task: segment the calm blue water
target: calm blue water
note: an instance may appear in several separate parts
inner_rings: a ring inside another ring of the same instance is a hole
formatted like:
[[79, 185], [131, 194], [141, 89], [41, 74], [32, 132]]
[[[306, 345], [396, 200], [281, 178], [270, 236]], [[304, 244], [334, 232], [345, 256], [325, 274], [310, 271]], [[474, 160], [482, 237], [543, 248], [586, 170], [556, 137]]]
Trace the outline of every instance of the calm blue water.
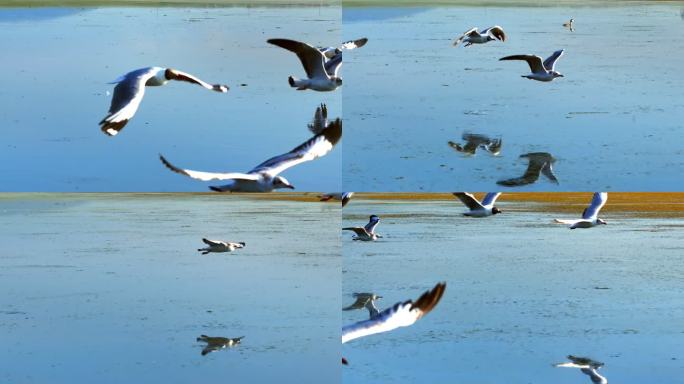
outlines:
[[[102, 195], [0, 195], [0, 325], [2, 338], [0, 379], [3, 383], [144, 382], [186, 383], [220, 381], [266, 383], [281, 381], [283, 377], [298, 383], [332, 383], [340, 381], [339, 344], [340, 269], [339, 204], [254, 200], [232, 196], [128, 195], [106, 194]], [[247, 246], [238, 252], [201, 256], [196, 250], [204, 237], [246, 242]], [[194, 340], [201, 334], [230, 337], [246, 336], [238, 347], [201, 356], [202, 344]], [[314, 234], [317, 241], [303, 241], [296, 233]]]
[[[612, 383], [684, 383], [681, 373], [684, 366], [683, 342], [684, 301], [681, 294], [684, 287], [684, 239], [681, 235], [684, 220], [639, 218], [623, 214], [603, 214], [609, 225], [587, 230], [572, 230], [550, 223], [555, 217], [572, 218], [566, 214], [539, 212], [534, 204], [507, 202], [504, 194], [499, 205], [505, 212], [489, 219], [471, 219], [461, 216], [464, 207], [458, 201], [403, 202], [355, 200], [344, 209], [343, 226], [365, 223], [369, 214], [378, 214], [382, 219], [377, 231], [386, 237], [374, 243], [353, 242], [349, 233], [343, 234], [343, 305], [353, 303], [352, 292], [369, 291], [385, 296], [378, 302], [381, 309], [403, 300], [416, 298], [439, 281], [447, 281], [447, 289], [441, 302], [434, 310], [411, 327], [352, 341], [342, 346], [343, 354], [351, 363], [343, 369], [343, 382], [348, 383], [549, 383], [568, 384], [589, 382], [588, 378], [575, 370], [551, 367], [569, 354], [588, 355], [606, 363], [602, 371]], [[342, 312], [343, 323], [355, 322], [368, 316], [365, 311]]]
[[[294, 54], [266, 43], [267, 38], [286, 37], [323, 45], [338, 44], [341, 40], [341, 7], [228, 8], [163, 8], [40, 9], [0, 8], [0, 38], [3, 42], [3, 85], [0, 89], [0, 123], [3, 128], [0, 132], [0, 191], [206, 191], [209, 184], [183, 177], [166, 170], [157, 158], [160, 152], [179, 166], [208, 171], [247, 171], [268, 158], [288, 151], [312, 136], [306, 127], [319, 103], [327, 102], [331, 117], [341, 116], [341, 93], [297, 92], [286, 83], [288, 75], [303, 76], [303, 68]], [[117, 137], [108, 137], [101, 133], [98, 124], [109, 109], [113, 85], [107, 83], [130, 70], [153, 65], [172, 67], [191, 73], [209, 82], [228, 84], [232, 89], [226, 94], [218, 94], [187, 83], [170, 83], [163, 87], [148, 88], [138, 113]], [[339, 148], [324, 158], [298, 166], [283, 173], [299, 190], [341, 190], [341, 152]]]
[[[542, 179], [523, 190], [565, 191], [588, 190], [681, 190], [683, 165], [682, 127], [684, 78], [680, 74], [684, 37], [680, 3], [659, 3], [603, 7], [538, 7], [344, 8], [344, 36], [366, 35], [369, 39], [367, 47], [345, 60], [346, 72], [343, 100], [346, 129], [343, 184], [345, 189], [368, 191], [407, 191], [490, 190], [498, 180], [522, 175], [527, 164], [517, 156], [530, 152], [549, 152], [558, 159], [555, 165], [559, 186]], [[567, 50], [556, 66], [566, 77], [547, 84], [520, 78], [530, 70], [524, 62], [499, 62], [500, 57], [515, 54], [535, 54], [546, 57], [559, 48]], [[502, 155], [494, 158], [483, 152], [469, 158], [450, 149], [448, 140], [459, 141], [464, 131], [503, 137]], [[485, 27], [500, 24], [508, 35], [507, 41], [466, 48], [451, 47], [456, 36], [473, 26]], [[574, 17], [576, 32], [563, 29], [562, 23]]]

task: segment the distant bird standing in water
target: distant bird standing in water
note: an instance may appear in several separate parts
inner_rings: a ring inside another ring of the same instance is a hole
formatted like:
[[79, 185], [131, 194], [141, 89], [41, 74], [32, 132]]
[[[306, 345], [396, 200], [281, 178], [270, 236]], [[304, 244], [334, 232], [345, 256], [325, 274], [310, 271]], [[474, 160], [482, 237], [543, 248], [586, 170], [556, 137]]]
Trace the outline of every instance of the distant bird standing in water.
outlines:
[[232, 252], [238, 249], [244, 248], [247, 244], [244, 242], [240, 242], [236, 243], [232, 242], [227, 242], [203, 238], [202, 241], [209, 246], [197, 250], [204, 255], [210, 253], [215, 253]]
[[545, 82], [549, 82], [559, 77], [563, 77], [565, 76], [555, 70], [555, 65], [557, 61], [563, 54], [565, 50], [557, 50], [549, 57], [544, 62], [540, 56], [532, 55], [514, 55], [501, 58], [500, 61], [515, 60], [522, 60], [527, 62], [531, 70], [531, 74], [520, 76], [530, 79]]
[[567, 28], [572, 32], [574, 32], [574, 19], [572, 18], [567, 22], [563, 23], [563, 27]]
[[499, 208], [494, 205], [497, 199], [502, 193], [487, 193], [481, 202], [476, 199], [472, 194], [463, 192], [454, 192], [453, 195], [461, 201], [465, 206], [469, 208], [469, 211], [464, 213], [463, 216], [478, 217], [485, 217], [497, 214], [502, 212]]
[[199, 342], [205, 342], [207, 343], [206, 347], [202, 350], [201, 355], [204, 356], [209, 353], [230, 347], [233, 347], [241, 343], [241, 341], [244, 337], [244, 336], [236, 338], [212, 337], [206, 335], [202, 335], [196, 339]]
[[371, 215], [369, 219], [369, 223], [364, 227], [346, 227], [341, 229], [345, 230], [349, 230], [355, 232], [356, 236], [353, 237], [353, 240], [364, 241], [373, 241], [383, 237], [376, 233], [375, 229], [379, 223], [380, 219], [377, 215]]
[[498, 26], [494, 26], [484, 30], [481, 32], [479, 32], [477, 27], [472, 28], [456, 39], [453, 44], [454, 46], [458, 46], [460, 43], [465, 42], [464, 47], [468, 47], [474, 44], [483, 44], [491, 41], [498, 40], [502, 41], [502, 42], [506, 40], [506, 36], [502, 27]]
[[549, 153], [543, 152], [534, 152], [520, 155], [520, 158], [528, 158], [528, 165], [523, 176], [514, 178], [497, 181], [497, 184], [502, 186], [513, 187], [522, 186], [534, 183], [539, 179], [540, 174], [542, 174], [548, 178], [552, 183], [558, 184], [558, 180], [553, 172], [552, 164], [557, 160]]
[[566, 224], [570, 225], [570, 229], [583, 228], [590, 228], [599, 225], [604, 225], [608, 223], [604, 220], [597, 217], [602, 207], [606, 204], [608, 197], [608, 192], [594, 192], [590, 205], [583, 211], [582, 219], [576, 220], [554, 219], [556, 223]]
[[452, 141], [448, 142], [449, 146], [459, 152], [469, 155], [474, 155], [479, 147], [482, 149], [497, 157], [501, 152], [502, 142], [501, 138], [493, 139], [485, 135], [469, 133], [465, 132], [462, 136], [462, 139], [467, 142], [463, 145]]
[[354, 303], [342, 309], [345, 311], [348, 311], [358, 309], [366, 308], [369, 312], [369, 317], [372, 318], [378, 315], [379, 311], [375, 305], [375, 301], [383, 297], [372, 293], [354, 293], [353, 296], [357, 299]]
[[229, 87], [225, 85], [211, 85], [191, 75], [171, 68], [152, 67], [148, 67], [132, 71], [116, 79], [113, 83], [118, 83], [115, 87], [108, 115], [99, 122], [102, 132], [110, 136], [115, 136], [121, 131], [136, 112], [143, 98], [146, 86], [160, 86], [164, 85], [171, 80], [182, 81], [197, 84], [207, 89], [223, 93], [228, 91]]
[[608, 384], [608, 379], [598, 373], [599, 369], [604, 366], [604, 363], [598, 362], [586, 357], [577, 357], [572, 355], [568, 355], [569, 362], [554, 364], [555, 367], [579, 368], [581, 372], [589, 376], [593, 384]]
[[319, 197], [321, 202], [322, 201], [331, 201], [329, 200], [341, 201], [342, 207], [345, 207], [347, 204], [351, 199], [354, 194], [354, 192], [344, 192], [342, 193], [330, 193], [324, 194]]

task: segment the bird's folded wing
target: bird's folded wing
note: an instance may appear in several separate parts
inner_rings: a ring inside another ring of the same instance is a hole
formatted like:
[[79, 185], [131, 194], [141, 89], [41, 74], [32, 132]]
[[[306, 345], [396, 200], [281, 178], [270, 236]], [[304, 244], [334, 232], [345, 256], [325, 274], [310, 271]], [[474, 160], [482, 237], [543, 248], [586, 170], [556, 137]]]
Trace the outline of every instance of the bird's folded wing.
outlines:
[[554, 219], [555, 224], [556, 223], [563, 224], [572, 225], [578, 222], [578, 220], [560, 219]]
[[481, 209], [484, 207], [483, 206], [472, 194], [464, 192], [454, 192], [453, 195], [457, 198], [465, 205], [470, 209], [474, 210], [477, 209]]
[[310, 161], [323, 156], [330, 152], [341, 138], [342, 134], [342, 121], [338, 118], [329, 125], [325, 130], [293, 149], [289, 152], [269, 159], [260, 164], [250, 171], [249, 174], [262, 173], [267, 173], [272, 176], [277, 175], [287, 169], [303, 162]]
[[160, 159], [165, 166], [172, 171], [196, 179], [204, 181], [219, 180], [227, 180], [234, 179], [251, 180], [255, 181], [259, 179], [259, 174], [229, 173], [217, 173], [196, 171], [187, 169], [178, 168], [169, 162], [160, 154]]
[[325, 57], [323, 53], [316, 48], [304, 43], [287, 39], [269, 39], [267, 42], [290, 51], [296, 54], [300, 60], [309, 78], [322, 77], [327, 77], [324, 68]]

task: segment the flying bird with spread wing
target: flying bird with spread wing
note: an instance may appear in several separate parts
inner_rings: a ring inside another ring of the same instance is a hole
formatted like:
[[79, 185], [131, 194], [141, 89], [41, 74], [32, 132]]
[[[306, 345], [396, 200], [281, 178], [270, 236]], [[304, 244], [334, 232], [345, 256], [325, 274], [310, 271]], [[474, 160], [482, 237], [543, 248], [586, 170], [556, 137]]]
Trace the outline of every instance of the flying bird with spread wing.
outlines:
[[110, 136], [115, 136], [125, 127], [129, 120], [133, 118], [139, 107], [144, 95], [146, 86], [162, 86], [172, 80], [188, 82], [199, 85], [206, 89], [222, 93], [228, 92], [229, 87], [225, 85], [215, 84], [216, 85], [209, 84], [190, 74], [170, 68], [152, 67], [148, 67], [132, 71], [120, 77], [113, 82], [117, 84], [115, 87], [109, 111], [106, 117], [101, 120], [99, 124], [103, 133]]

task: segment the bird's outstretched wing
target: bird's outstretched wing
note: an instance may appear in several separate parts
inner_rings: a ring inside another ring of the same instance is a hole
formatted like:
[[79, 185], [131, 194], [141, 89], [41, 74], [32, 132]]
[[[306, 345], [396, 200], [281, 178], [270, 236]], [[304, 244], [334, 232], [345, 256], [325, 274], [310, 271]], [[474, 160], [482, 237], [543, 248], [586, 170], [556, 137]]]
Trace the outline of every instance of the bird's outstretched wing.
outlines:
[[99, 123], [102, 132], [110, 136], [114, 136], [120, 132], [137, 111], [144, 95], [146, 82], [153, 77], [162, 68], [152, 67], [132, 71], [119, 78], [114, 89], [109, 111], [107, 115]]
[[495, 38], [501, 41], [505, 41], [506, 40], [506, 36], [502, 27], [501, 27], [497, 25], [486, 29], [482, 31], [482, 34], [489, 34]]
[[426, 292], [415, 302], [410, 300], [403, 302], [397, 303], [393, 306], [381, 312], [376, 316], [370, 319], [342, 327], [342, 343], [362, 337], [374, 334], [390, 331], [400, 327], [408, 326], [413, 324], [419, 319], [432, 310], [439, 302], [445, 290], [446, 283], [439, 283], [431, 290]]
[[592, 220], [597, 218], [600, 210], [604, 206], [607, 201], [608, 196], [607, 192], [596, 192], [593, 196], [592, 200], [590, 204], [584, 212], [582, 216], [583, 219]]
[[500, 61], [515, 60], [522, 60], [527, 62], [530, 68], [532, 73], [546, 73], [546, 69], [545, 69], [540, 56], [532, 55], [514, 55], [510, 56], [507, 56], [500, 59]]
[[217, 180], [229, 180], [234, 179], [251, 180], [255, 181], [259, 179], [259, 174], [231, 173], [219, 173], [196, 171], [188, 169], [184, 169], [177, 167], [166, 160], [164, 156], [160, 154], [160, 160], [166, 167], [172, 171], [195, 179], [204, 181]]
[[270, 158], [249, 171], [250, 174], [266, 173], [273, 177], [287, 169], [303, 162], [310, 161], [323, 156], [330, 152], [341, 138], [342, 134], [342, 120], [338, 118], [328, 125], [329, 126], [320, 133], [293, 149], [289, 152], [281, 155]]
[[166, 71], [166, 78], [170, 80], [174, 80], [187, 82], [199, 85], [207, 89], [222, 93], [228, 92], [229, 88], [227, 85], [217, 84], [210, 84], [190, 74], [174, 69], [168, 68]]
[[555, 69], [555, 64], [559, 58], [563, 55], [564, 51], [565, 50], [560, 50], [556, 51], [543, 62], [543, 67], [550, 71], [556, 70]]
[[324, 54], [318, 49], [305, 43], [287, 39], [269, 39], [267, 42], [290, 51], [296, 54], [300, 60], [304, 68], [306, 73], [309, 78], [323, 77], [324, 78], [328, 76], [324, 68], [325, 58]]
[[467, 207], [472, 210], [480, 209], [484, 208], [482, 204], [475, 198], [473, 194], [464, 192], [453, 192], [452, 194], [457, 198]]

